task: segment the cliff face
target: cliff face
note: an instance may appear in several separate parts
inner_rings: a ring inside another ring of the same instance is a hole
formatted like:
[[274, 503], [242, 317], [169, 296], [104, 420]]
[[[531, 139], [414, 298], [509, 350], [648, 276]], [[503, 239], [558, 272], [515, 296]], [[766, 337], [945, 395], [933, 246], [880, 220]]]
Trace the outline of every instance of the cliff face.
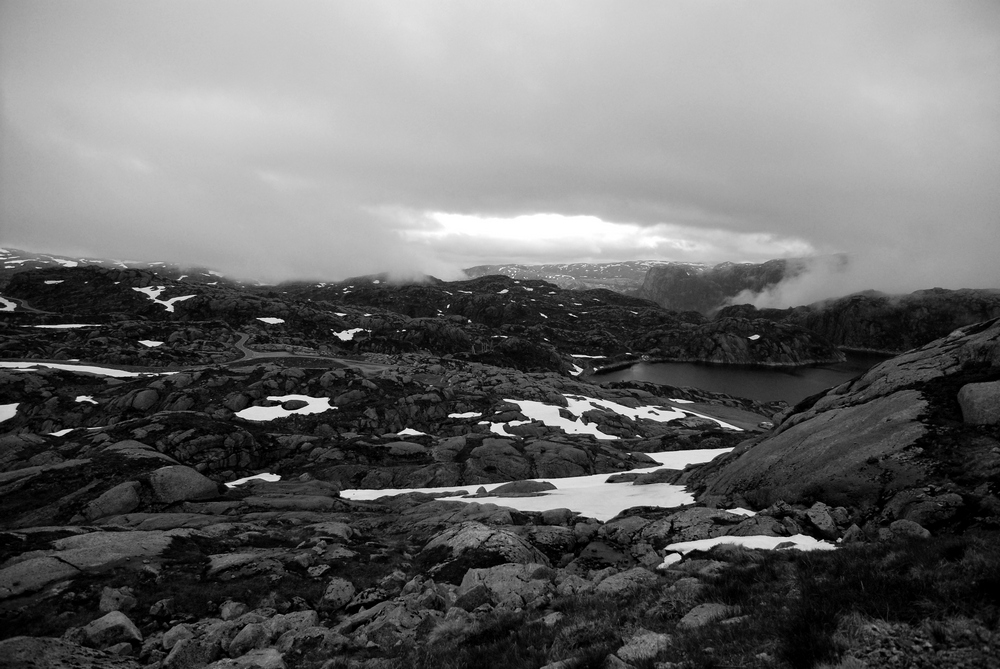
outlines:
[[871, 291], [847, 296], [842, 298], [784, 310], [768, 309], [758, 310], [749, 305], [729, 307], [719, 312], [718, 317], [762, 318], [800, 326], [818, 334], [840, 347], [893, 352], [903, 352], [945, 336], [960, 327], [1000, 317], [1000, 290], [949, 290], [935, 288], [898, 296], [888, 295]]
[[790, 502], [819, 500], [829, 504], [849, 506], [874, 523], [903, 518], [928, 525], [947, 522], [968, 522], [997, 515], [1000, 506], [996, 486], [1000, 462], [1000, 403], [985, 401], [979, 405], [993, 407], [983, 416], [969, 398], [984, 389], [995, 388], [1000, 377], [1000, 320], [996, 319], [964, 329], [879, 365], [857, 379], [802, 402], [768, 436], [743, 443], [715, 472], [704, 474], [702, 500], [732, 500], [764, 507], [779, 500]]

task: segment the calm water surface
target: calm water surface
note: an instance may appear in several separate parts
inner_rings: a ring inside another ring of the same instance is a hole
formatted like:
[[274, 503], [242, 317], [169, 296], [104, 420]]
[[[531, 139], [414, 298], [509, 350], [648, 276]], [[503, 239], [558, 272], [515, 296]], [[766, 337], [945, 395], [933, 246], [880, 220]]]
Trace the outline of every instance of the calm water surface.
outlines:
[[640, 363], [628, 368], [594, 376], [593, 380], [599, 383], [624, 380], [643, 381], [676, 386], [691, 386], [714, 392], [720, 392], [762, 401], [783, 400], [792, 405], [809, 396], [852, 379], [890, 357], [876, 354], [847, 353], [847, 361], [842, 363], [788, 368], [765, 368], [694, 363]]

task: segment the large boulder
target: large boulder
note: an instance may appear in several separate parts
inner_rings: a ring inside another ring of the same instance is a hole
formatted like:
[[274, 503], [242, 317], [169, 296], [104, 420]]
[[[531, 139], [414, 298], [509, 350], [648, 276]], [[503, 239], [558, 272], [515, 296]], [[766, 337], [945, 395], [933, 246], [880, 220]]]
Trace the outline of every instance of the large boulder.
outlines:
[[83, 511], [84, 517], [91, 521], [104, 517], [125, 514], [135, 510], [141, 503], [139, 494], [141, 487], [137, 481], [128, 481], [113, 487], [88, 504]]
[[530, 563], [528, 564], [505, 564], [483, 569], [470, 569], [464, 576], [458, 591], [459, 597], [481, 586], [487, 590], [495, 603], [513, 608], [518, 608], [539, 601], [554, 590], [553, 580], [556, 573], [546, 565]]
[[182, 465], [172, 465], [155, 470], [150, 476], [150, 482], [157, 500], [162, 503], [169, 504], [177, 502], [202, 499], [214, 497], [219, 494], [219, 486], [214, 482], [192, 468]]
[[124, 642], [138, 645], [142, 643], [143, 635], [133, 622], [124, 614], [120, 611], [112, 611], [83, 627], [84, 636], [91, 645], [100, 648], [106, 648], [113, 645]]
[[[923, 436], [944, 434], [938, 429], [947, 422], [964, 379], [996, 378], [1000, 373], [1000, 321], [995, 320], [963, 328], [942, 339], [878, 365], [859, 378], [801, 402], [771, 434], [743, 444], [718, 465], [709, 466], [701, 476], [705, 488], [700, 498], [707, 502], [733, 501], [766, 506], [778, 500], [810, 503], [817, 500], [836, 506], [871, 509], [895, 494], [927, 483], [935, 475], [934, 457], [921, 446]], [[968, 440], [958, 440], [955, 448], [965, 448]]]
[[976, 383], [964, 385], [958, 393], [958, 401], [961, 408], [964, 421], [969, 424], [976, 425], [994, 425], [1000, 423], [1000, 381]]
[[422, 550], [418, 558], [429, 570], [429, 574], [437, 580], [459, 584], [469, 568], [486, 568], [507, 563], [529, 564], [534, 563], [550, 566], [548, 558], [526, 540], [513, 532], [499, 527], [490, 527], [478, 522], [471, 521], [449, 528], [431, 539]]

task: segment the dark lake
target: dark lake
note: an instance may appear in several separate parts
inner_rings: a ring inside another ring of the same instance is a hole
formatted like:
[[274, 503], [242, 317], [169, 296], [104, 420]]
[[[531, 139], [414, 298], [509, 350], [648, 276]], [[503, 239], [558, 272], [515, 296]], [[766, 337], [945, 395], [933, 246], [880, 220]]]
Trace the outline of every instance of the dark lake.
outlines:
[[762, 401], [783, 400], [792, 405], [809, 396], [852, 379], [890, 357], [884, 355], [861, 353], [847, 353], [847, 361], [840, 363], [787, 368], [766, 368], [743, 366], [717, 365], [702, 363], [640, 363], [628, 368], [594, 376], [592, 380], [599, 383], [625, 380], [644, 381], [676, 386], [691, 386], [714, 392], [720, 392]]

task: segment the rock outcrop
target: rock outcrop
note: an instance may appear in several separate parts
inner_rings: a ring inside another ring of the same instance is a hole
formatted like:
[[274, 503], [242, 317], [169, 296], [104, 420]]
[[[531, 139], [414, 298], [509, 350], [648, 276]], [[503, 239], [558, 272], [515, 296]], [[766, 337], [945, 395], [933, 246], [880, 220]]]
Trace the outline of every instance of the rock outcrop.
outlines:
[[738, 501], [762, 507], [779, 500], [790, 502], [824, 501], [832, 505], [850, 506], [870, 519], [892, 499], [906, 491], [927, 486], [951, 494], [948, 513], [923, 519], [931, 525], [953, 520], [960, 505], [965, 519], [995, 515], [997, 501], [990, 486], [1000, 464], [996, 426], [964, 418], [959, 405], [965, 388], [992, 387], [1000, 377], [1000, 321], [994, 320], [957, 330], [949, 336], [885, 362], [855, 380], [803, 401], [781, 419], [773, 433], [744, 443], [709, 472], [702, 472], [703, 501]]

